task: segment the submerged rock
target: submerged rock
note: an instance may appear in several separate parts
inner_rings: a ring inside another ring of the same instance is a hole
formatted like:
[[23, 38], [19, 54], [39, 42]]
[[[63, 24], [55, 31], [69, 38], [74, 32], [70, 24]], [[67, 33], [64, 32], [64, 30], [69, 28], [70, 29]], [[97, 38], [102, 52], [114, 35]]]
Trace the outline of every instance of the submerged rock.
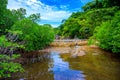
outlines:
[[85, 51], [82, 51], [78, 52], [77, 56], [84, 56], [86, 54]]

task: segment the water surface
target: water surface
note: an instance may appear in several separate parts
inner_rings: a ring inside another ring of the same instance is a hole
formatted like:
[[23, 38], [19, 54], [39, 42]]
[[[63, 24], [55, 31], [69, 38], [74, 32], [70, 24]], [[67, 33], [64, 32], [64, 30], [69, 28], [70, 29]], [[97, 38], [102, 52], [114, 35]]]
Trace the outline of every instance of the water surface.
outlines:
[[37, 56], [29, 58], [29, 61], [31, 61], [24, 66], [25, 72], [21, 74], [21, 73], [16, 74], [12, 80], [20, 80], [24, 79], [29, 80], [120, 80], [120, 75], [119, 77], [120, 69], [120, 64], [119, 60], [114, 57], [107, 52], [99, 50], [91, 50], [85, 53], [87, 54], [83, 56], [71, 56], [71, 53], [65, 53], [60, 54], [59, 52], [41, 53], [39, 53], [38, 51]]

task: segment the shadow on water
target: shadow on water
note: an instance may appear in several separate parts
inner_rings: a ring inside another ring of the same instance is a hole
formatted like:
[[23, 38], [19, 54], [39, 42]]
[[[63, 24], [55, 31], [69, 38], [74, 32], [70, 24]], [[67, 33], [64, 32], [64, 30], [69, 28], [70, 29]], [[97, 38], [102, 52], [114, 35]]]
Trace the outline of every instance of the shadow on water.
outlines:
[[106, 52], [99, 50], [95, 50], [97, 51], [89, 51], [83, 56], [71, 57], [71, 55], [70, 53], [60, 54], [57, 52], [43, 53], [37, 52], [39, 53], [33, 53], [37, 55], [28, 55], [26, 59], [27, 61], [26, 65], [24, 66], [25, 72], [21, 74], [22, 73], [18, 73], [13, 76], [12, 80], [120, 80], [120, 75], [119, 77], [120, 69], [120, 64], [119, 60], [115, 58], [111, 55]]

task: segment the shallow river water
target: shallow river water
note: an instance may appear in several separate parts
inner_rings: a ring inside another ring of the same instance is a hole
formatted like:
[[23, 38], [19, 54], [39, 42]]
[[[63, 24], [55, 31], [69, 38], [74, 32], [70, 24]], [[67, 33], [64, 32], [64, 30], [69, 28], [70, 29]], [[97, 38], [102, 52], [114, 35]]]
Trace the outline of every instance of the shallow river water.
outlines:
[[62, 53], [55, 51], [51, 51], [47, 53], [45, 52], [43, 53], [39, 52], [35, 53], [38, 55], [27, 58], [30, 60], [28, 60], [29, 62], [24, 66], [25, 72], [23, 73], [19, 73], [15, 74], [12, 80], [120, 80], [120, 63], [119, 59], [116, 59], [116, 57], [112, 55], [107, 52], [94, 49], [96, 50], [88, 50], [90, 51], [86, 52], [86, 55], [82, 56], [72, 56], [71, 53]]

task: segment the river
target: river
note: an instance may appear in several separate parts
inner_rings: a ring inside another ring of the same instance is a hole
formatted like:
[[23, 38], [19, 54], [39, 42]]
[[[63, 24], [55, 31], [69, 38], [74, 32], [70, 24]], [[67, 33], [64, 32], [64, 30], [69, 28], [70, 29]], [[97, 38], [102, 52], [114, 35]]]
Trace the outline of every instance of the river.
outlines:
[[[28, 62], [24, 65], [25, 72], [23, 73], [16, 73], [12, 78], [12, 80], [120, 80], [120, 75], [119, 77], [120, 69], [120, 59], [116, 58], [117, 57], [108, 52], [102, 50], [98, 48], [82, 47], [82, 49], [81, 50], [81, 46], [78, 46], [79, 51], [78, 49], [77, 53], [79, 53], [73, 56], [74, 53], [76, 53], [76, 47], [58, 47], [50, 48], [46, 50], [45, 51], [47, 52], [41, 51], [43, 52], [39, 51], [33, 52], [31, 53], [37, 55], [27, 58]], [[84, 55], [79, 55], [82, 54]]]

